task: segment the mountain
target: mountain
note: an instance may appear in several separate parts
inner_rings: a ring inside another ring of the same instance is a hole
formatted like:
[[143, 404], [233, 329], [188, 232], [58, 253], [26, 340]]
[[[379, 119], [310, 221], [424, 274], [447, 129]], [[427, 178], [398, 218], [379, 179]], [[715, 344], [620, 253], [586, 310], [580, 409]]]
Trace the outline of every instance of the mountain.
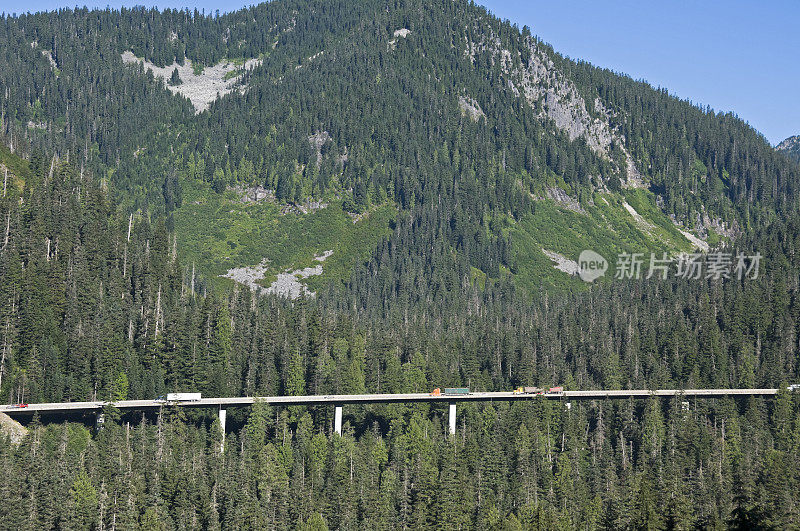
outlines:
[[[37, 148], [79, 161], [86, 171], [108, 178], [120, 207], [129, 213], [166, 213], [177, 234], [178, 253], [215, 285], [225, 284], [222, 274], [267, 286], [287, 273], [321, 265], [323, 274], [302, 280], [313, 291], [349, 279], [353, 266], [366, 260], [400, 217], [431, 207], [437, 227], [425, 226], [467, 261], [472, 278], [482, 282], [511, 274], [522, 288], [535, 291], [539, 285], [570, 285], [570, 275], [559, 271], [587, 247], [610, 257], [622, 252], [681, 251], [733, 238], [742, 231], [759, 227], [796, 203], [797, 169], [776, 155], [759, 134], [735, 117], [698, 108], [638, 81], [561, 56], [530, 33], [492, 17], [482, 8], [462, 2], [402, 2], [391, 8], [372, 0], [354, 2], [285, 0], [215, 17], [173, 10], [64, 11], [4, 19], [2, 70], [4, 128]], [[168, 83], [177, 69], [181, 84]]]
[[790, 158], [796, 161], [800, 162], [800, 136], [796, 135], [790, 137], [786, 139], [776, 146], [776, 150], [783, 152]]
[[[70, 10], [0, 19], [0, 399], [8, 404], [108, 400], [102, 418], [33, 416], [11, 441], [0, 429], [0, 528], [281, 529], [590, 529], [797, 528], [800, 499], [800, 400], [784, 388], [800, 380], [800, 252], [798, 166], [766, 143], [764, 137], [734, 116], [691, 105], [629, 77], [565, 58], [532, 35], [462, 0], [278, 0], [221, 16], [173, 10]], [[449, 434], [444, 404], [347, 405], [341, 435], [334, 433], [333, 407], [231, 407], [224, 433], [216, 409], [169, 407], [129, 414], [112, 406], [121, 399], [151, 399], [168, 392], [201, 392], [204, 397], [426, 392], [447, 386], [503, 392], [526, 385], [589, 389], [781, 388], [777, 396], [578, 401], [548, 400], [458, 404], [456, 436]], [[619, 252], [672, 253], [708, 246], [700, 266], [746, 255], [752, 270], [715, 277], [707, 273], [614, 279], [613, 270], [590, 285], [575, 278], [573, 260], [586, 248], [612, 259]]]

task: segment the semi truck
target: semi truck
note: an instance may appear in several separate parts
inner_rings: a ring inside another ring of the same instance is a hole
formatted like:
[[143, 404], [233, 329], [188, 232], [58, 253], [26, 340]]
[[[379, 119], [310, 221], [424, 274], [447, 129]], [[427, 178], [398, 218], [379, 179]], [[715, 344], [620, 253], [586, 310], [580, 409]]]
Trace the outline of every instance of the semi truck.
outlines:
[[454, 395], [458, 396], [463, 395], [469, 395], [470, 393], [469, 388], [446, 388], [442, 391], [440, 388], [436, 388], [429, 394], [432, 396]]
[[170, 393], [161, 396], [156, 400], [167, 402], [193, 402], [198, 401], [202, 399], [201, 393]]
[[520, 387], [516, 388], [513, 392], [515, 394], [527, 394], [540, 395], [544, 393], [544, 389], [537, 387], [526, 386], [524, 387]]
[[560, 385], [555, 387], [518, 387], [512, 392], [516, 395], [536, 395], [559, 396], [564, 396], [564, 387]]
[[533, 387], [519, 387], [513, 390], [513, 394], [529, 394], [538, 395], [561, 396], [564, 394], [564, 390], [563, 386], [556, 386], [554, 387], [545, 388]]

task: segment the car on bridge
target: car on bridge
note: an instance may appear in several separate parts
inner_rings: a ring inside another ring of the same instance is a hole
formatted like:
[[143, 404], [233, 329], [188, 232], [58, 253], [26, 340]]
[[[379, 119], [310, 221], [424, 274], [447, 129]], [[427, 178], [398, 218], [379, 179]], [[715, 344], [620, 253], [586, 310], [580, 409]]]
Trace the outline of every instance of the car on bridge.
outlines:
[[27, 408], [28, 406], [28, 404], [26, 403], [20, 403], [16, 404], [12, 407], [19, 408]]

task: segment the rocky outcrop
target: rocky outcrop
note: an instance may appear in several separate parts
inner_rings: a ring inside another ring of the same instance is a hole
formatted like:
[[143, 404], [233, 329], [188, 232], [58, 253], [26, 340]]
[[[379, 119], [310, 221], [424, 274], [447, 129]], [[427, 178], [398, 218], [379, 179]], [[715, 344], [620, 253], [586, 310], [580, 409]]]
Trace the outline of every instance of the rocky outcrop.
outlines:
[[586, 214], [586, 211], [581, 206], [578, 200], [567, 194], [563, 189], [556, 187], [548, 187], [546, 191], [547, 197], [566, 208], [577, 213]]
[[[166, 88], [175, 93], [181, 94], [191, 101], [197, 113], [204, 111], [218, 98], [232, 92], [240, 82], [246, 70], [254, 68], [262, 63], [262, 59], [251, 59], [238, 66], [232, 63], [221, 62], [216, 65], [203, 68], [200, 72], [196, 73], [191, 61], [187, 58], [182, 66], [177, 63], [163, 67], [159, 67], [143, 59], [136, 57], [130, 50], [121, 54], [123, 62], [131, 64], [140, 63], [147, 69], [152, 70], [154, 76], [161, 78]], [[168, 82], [175, 68], [178, 70], [179, 77], [182, 82], [178, 85], [170, 85]], [[242, 86], [238, 88], [241, 91], [247, 88]]]
[[316, 156], [316, 164], [318, 168], [321, 165], [322, 159], [322, 148], [326, 143], [332, 139], [328, 131], [318, 131], [308, 137], [308, 140], [311, 146], [315, 150]]
[[580, 269], [578, 263], [556, 252], [542, 248], [542, 252], [551, 260], [554, 262], [554, 268], [570, 275], [577, 275]]
[[800, 162], [800, 135], [796, 135], [790, 137], [786, 139], [776, 146], [776, 150], [786, 153], [789, 157], [798, 162]]
[[264, 201], [269, 202], [275, 202], [275, 194], [274, 190], [268, 189], [260, 185], [247, 186], [243, 185], [237, 185], [229, 188], [231, 190], [237, 194], [241, 203], [256, 203]]
[[16, 446], [20, 444], [27, 434], [28, 430], [18, 422], [7, 415], [7, 414], [0, 412], [0, 435], [9, 437], [11, 444]]
[[459, 96], [458, 104], [463, 114], [468, 115], [473, 121], [477, 122], [480, 118], [485, 117], [485, 114], [476, 100], [468, 96], [462, 96]]
[[394, 50], [396, 46], [398, 38], [406, 38], [411, 32], [411, 30], [406, 28], [399, 28], [392, 33], [394, 38], [388, 41], [388, 45], [389, 49]]
[[268, 271], [269, 260], [265, 259], [256, 266], [230, 269], [223, 277], [231, 279], [250, 288], [255, 293], [274, 294], [292, 299], [302, 296], [314, 297], [315, 293], [310, 290], [300, 281], [309, 277], [321, 275], [323, 271], [322, 263], [333, 254], [333, 250], [328, 250], [319, 255], [314, 256], [314, 260], [321, 263], [314, 266], [291, 270], [287, 270], [276, 275], [276, 280], [267, 288], [262, 287], [259, 282], [265, 278]]
[[777, 145], [776, 150], [783, 151], [800, 148], [800, 135], [796, 135], [787, 138]]
[[491, 65], [499, 64], [507, 79], [507, 86], [516, 97], [524, 97], [533, 108], [539, 110], [542, 119], [549, 119], [572, 140], [582, 138], [593, 151], [607, 160], [611, 160], [611, 142], [621, 147], [626, 158], [625, 167], [618, 170], [625, 176], [624, 184], [629, 187], [644, 187], [642, 176], [625, 146], [625, 139], [611, 124], [612, 112], [603, 105], [599, 98], [591, 102], [591, 109], [572, 81], [561, 72], [536, 40], [530, 37], [526, 38], [525, 44], [528, 49], [528, 58], [525, 62], [519, 52], [515, 58], [509, 50], [503, 48], [501, 40], [489, 29], [483, 28], [478, 33], [481, 37], [479, 42], [467, 41], [464, 53], [474, 63], [479, 53], [489, 53]]

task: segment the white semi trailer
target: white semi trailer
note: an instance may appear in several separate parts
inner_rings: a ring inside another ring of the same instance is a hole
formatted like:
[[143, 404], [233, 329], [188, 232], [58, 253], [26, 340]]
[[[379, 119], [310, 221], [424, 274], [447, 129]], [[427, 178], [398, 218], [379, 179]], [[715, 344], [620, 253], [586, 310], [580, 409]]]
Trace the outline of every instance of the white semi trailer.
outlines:
[[191, 402], [198, 401], [202, 399], [201, 393], [169, 393], [164, 397], [160, 397], [160, 400], [164, 400], [168, 402]]

